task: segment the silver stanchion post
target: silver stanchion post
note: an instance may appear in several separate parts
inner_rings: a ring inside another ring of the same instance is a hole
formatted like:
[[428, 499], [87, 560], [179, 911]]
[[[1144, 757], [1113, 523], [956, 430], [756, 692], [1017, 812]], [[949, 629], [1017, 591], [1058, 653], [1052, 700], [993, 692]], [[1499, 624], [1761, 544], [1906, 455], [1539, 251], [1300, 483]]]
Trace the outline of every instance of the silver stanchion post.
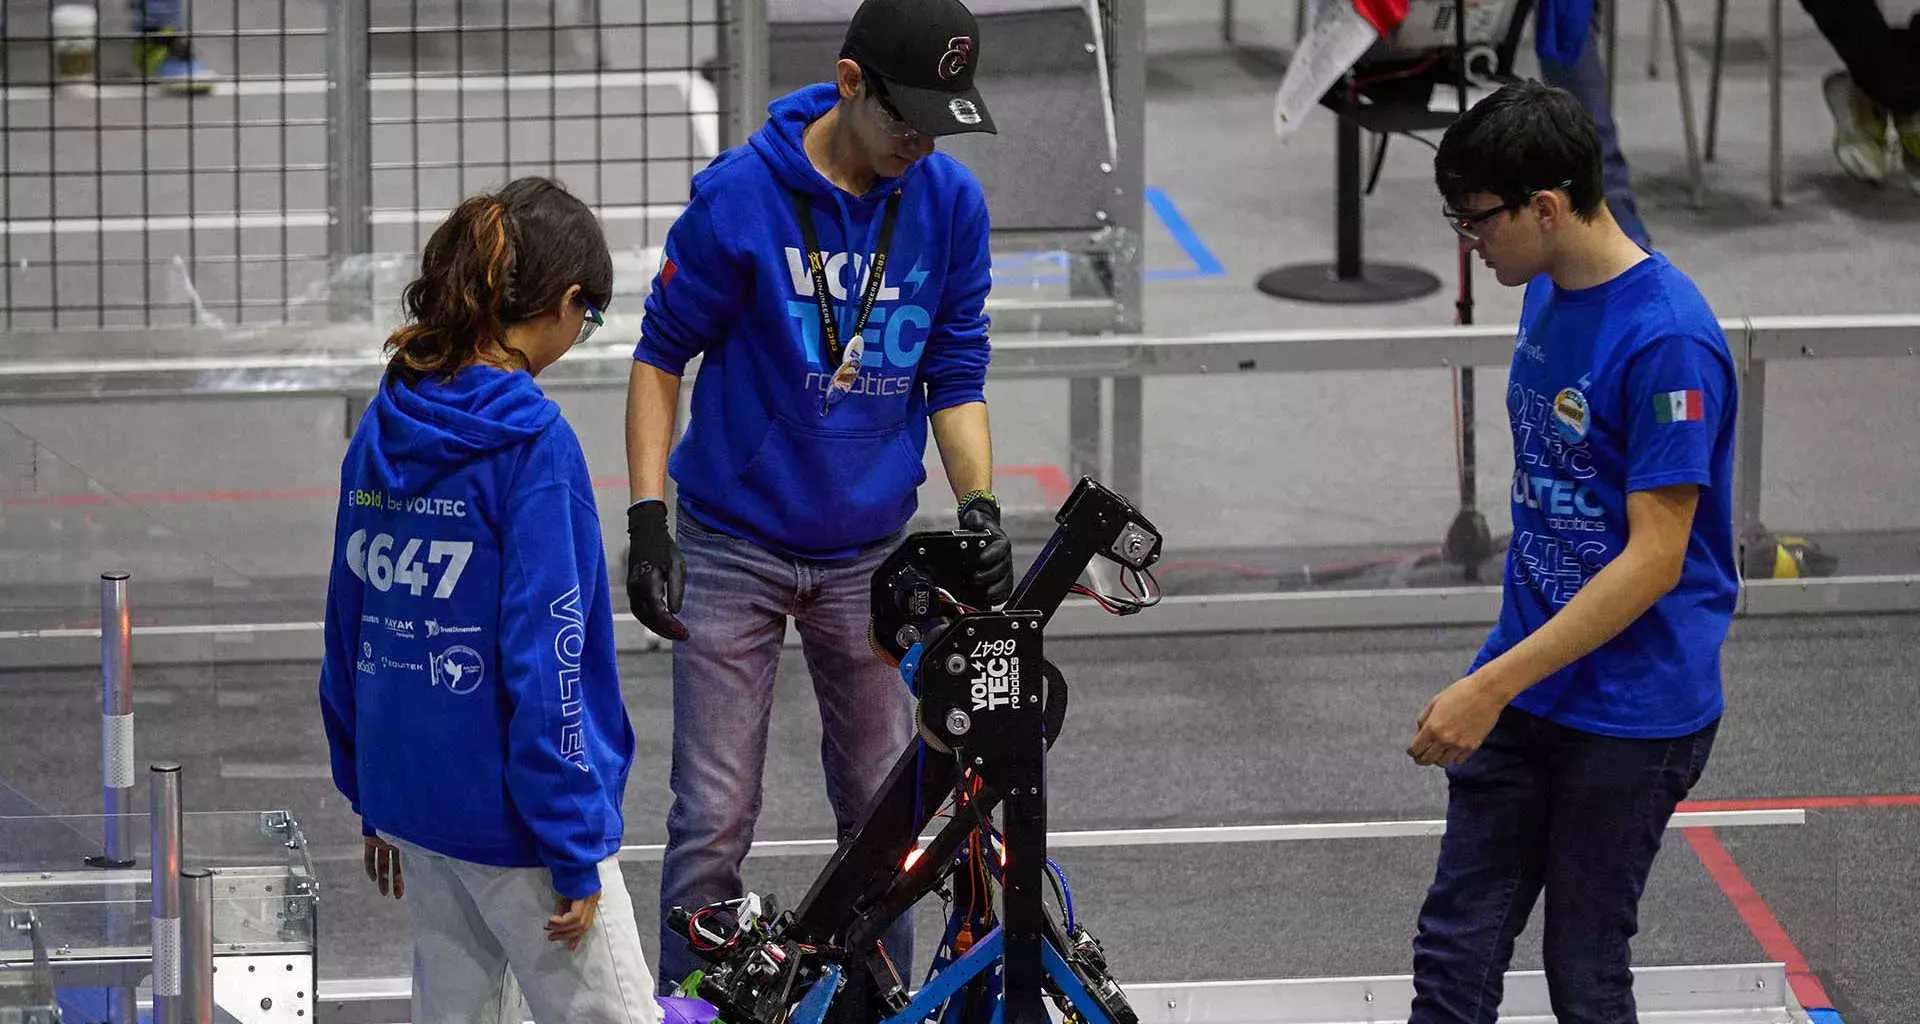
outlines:
[[[91, 866], [109, 869], [125, 869], [135, 865], [133, 822], [135, 775], [134, 720], [132, 698], [131, 637], [128, 573], [115, 571], [100, 575], [103, 813], [103, 854], [87, 859]], [[115, 886], [108, 907], [108, 941], [117, 947], [133, 942], [130, 912], [134, 889], [130, 886]], [[112, 1024], [135, 1024], [137, 1017], [135, 988], [128, 986], [109, 989], [107, 1020]]]
[[151, 916], [153, 1024], [182, 1024], [185, 1020], [181, 996], [181, 879], [183, 815], [179, 764], [152, 764], [150, 777], [152, 910]]
[[214, 1024], [213, 960], [213, 874], [205, 869], [188, 869], [180, 874], [182, 908], [181, 999], [183, 1019], [190, 1024]]
[[134, 805], [134, 712], [132, 700], [131, 633], [128, 593], [129, 574], [122, 572], [102, 573], [100, 593], [101, 639], [103, 808], [105, 848], [102, 867], [131, 867], [134, 861], [129, 821]]

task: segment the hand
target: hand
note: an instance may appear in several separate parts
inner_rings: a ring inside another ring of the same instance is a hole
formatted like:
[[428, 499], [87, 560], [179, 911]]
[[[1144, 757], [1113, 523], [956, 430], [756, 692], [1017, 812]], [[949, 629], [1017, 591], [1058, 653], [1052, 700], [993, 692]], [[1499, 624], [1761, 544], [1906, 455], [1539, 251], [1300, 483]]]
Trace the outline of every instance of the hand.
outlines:
[[364, 867], [369, 880], [376, 883], [381, 894], [401, 900], [404, 896], [404, 882], [401, 851], [377, 836], [365, 836], [364, 841]]
[[1454, 683], [1430, 701], [1417, 720], [1417, 732], [1407, 751], [1417, 764], [1451, 766], [1464, 762], [1481, 744], [1497, 722], [1506, 702], [1480, 680], [1470, 676]]
[[1000, 523], [1000, 508], [991, 496], [975, 494], [961, 507], [958, 518], [960, 530], [990, 533], [993, 537], [970, 560], [974, 576], [972, 581], [986, 593], [990, 605], [999, 606], [1010, 597], [1013, 587], [1013, 559], [1011, 543]]
[[546, 921], [545, 928], [550, 941], [567, 943], [569, 950], [577, 950], [581, 942], [593, 926], [601, 893], [597, 892], [577, 901], [563, 896], [557, 900], [557, 912]]
[[634, 504], [627, 512], [629, 541], [626, 576], [626, 585], [632, 612], [637, 620], [658, 635], [674, 640], [686, 640], [690, 633], [676, 617], [682, 606], [686, 572], [685, 561], [668, 530], [666, 505], [663, 501], [649, 499]]

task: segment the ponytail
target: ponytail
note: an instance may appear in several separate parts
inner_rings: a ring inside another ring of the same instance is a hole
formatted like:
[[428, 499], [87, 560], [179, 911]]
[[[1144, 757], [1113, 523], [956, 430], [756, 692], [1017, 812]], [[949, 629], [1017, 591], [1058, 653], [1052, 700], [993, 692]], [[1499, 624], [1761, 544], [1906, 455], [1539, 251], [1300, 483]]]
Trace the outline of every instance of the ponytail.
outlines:
[[431, 375], [450, 376], [485, 352], [503, 352], [522, 369], [530, 366], [525, 354], [508, 344], [508, 325], [554, 308], [574, 284], [580, 285], [585, 300], [604, 310], [611, 300], [612, 272], [604, 237], [589, 208], [558, 185], [545, 179], [524, 177], [495, 193], [472, 196], [460, 203], [430, 237], [422, 257], [420, 273], [402, 292], [402, 305], [409, 322], [387, 338], [390, 374], [411, 385]]

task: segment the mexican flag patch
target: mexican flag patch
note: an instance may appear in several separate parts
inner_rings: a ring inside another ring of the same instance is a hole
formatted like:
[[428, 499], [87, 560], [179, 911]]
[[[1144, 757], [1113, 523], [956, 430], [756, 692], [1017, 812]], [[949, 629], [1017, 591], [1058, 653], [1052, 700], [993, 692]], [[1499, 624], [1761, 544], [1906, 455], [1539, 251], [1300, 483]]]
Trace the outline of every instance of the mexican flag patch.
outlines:
[[1656, 421], [1661, 424], [1702, 421], [1704, 417], [1702, 392], [1698, 390], [1683, 390], [1656, 394], [1653, 402]]

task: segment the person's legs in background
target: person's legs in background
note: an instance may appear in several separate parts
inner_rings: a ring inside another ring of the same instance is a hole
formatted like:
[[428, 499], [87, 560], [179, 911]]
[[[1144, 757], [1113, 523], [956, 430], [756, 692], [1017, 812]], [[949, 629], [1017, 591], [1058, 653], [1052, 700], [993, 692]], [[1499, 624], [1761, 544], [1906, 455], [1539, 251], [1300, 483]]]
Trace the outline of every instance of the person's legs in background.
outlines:
[[145, 37], [135, 44], [135, 68], [166, 91], [180, 93], [203, 93], [211, 90], [218, 77], [194, 57], [190, 44], [183, 0], [131, 0], [136, 28]]
[[1892, 172], [1896, 161], [1888, 159], [1887, 140], [1889, 121], [1899, 134], [1901, 162], [1908, 185], [1920, 194], [1920, 14], [1907, 29], [1890, 28], [1876, 0], [1802, 0], [1802, 4], [1847, 69], [1830, 74], [1822, 87], [1836, 123], [1834, 154], [1846, 173], [1864, 182], [1880, 183]]
[[1540, 60], [1543, 81], [1572, 94], [1591, 115], [1597, 128], [1602, 148], [1604, 193], [1608, 208], [1625, 233], [1644, 248], [1652, 248], [1651, 239], [1639, 215], [1628, 164], [1621, 149], [1608, 98], [1608, 76], [1600, 53], [1602, 34], [1598, 16], [1601, 9], [1596, 2], [1594, 24], [1588, 32], [1578, 59], [1571, 63], [1563, 63], [1541, 55]]

